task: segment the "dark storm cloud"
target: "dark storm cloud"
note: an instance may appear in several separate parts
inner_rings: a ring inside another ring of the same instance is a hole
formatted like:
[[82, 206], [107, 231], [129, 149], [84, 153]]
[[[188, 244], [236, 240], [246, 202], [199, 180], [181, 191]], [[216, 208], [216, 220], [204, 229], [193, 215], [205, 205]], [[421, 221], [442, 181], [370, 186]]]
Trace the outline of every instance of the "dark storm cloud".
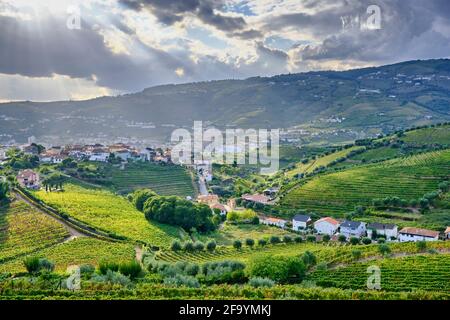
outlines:
[[150, 9], [153, 14], [164, 24], [170, 25], [183, 20], [185, 15], [190, 14], [197, 16], [200, 20], [209, 25], [211, 25], [222, 31], [230, 32], [246, 28], [246, 21], [241, 17], [233, 17], [225, 16], [215, 12], [214, 10], [220, 9], [223, 5], [222, 1], [214, 0], [120, 0], [118, 1], [130, 9], [137, 10]]
[[[323, 38], [320, 42], [305, 46], [299, 46], [299, 60], [355, 60], [372, 63], [382, 63], [408, 59], [425, 58], [435, 58], [448, 56], [450, 51], [450, 35], [435, 30], [438, 16], [444, 26], [450, 27], [450, 2], [441, 0], [381, 1], [365, 0], [367, 1], [342, 1], [339, 6], [319, 11], [313, 15], [298, 13], [287, 14], [276, 17], [265, 25], [266, 30], [283, 30], [283, 28], [298, 28], [300, 32], [304, 29], [319, 38]], [[381, 30], [367, 30], [362, 27], [369, 15], [366, 11], [368, 6], [374, 4], [378, 5], [381, 9]], [[328, 1], [319, 1], [315, 3], [308, 3], [310, 8], [322, 7]]]

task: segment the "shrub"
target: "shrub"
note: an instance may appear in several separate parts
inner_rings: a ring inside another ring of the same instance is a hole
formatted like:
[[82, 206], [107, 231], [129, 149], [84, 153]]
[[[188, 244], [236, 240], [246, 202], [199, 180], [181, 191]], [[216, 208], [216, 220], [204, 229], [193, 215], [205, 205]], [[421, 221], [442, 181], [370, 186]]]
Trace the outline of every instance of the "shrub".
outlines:
[[80, 273], [83, 275], [89, 276], [92, 275], [95, 271], [95, 267], [92, 265], [88, 264], [84, 264], [79, 267], [80, 269]]
[[53, 271], [55, 266], [54, 263], [45, 258], [41, 258], [40, 260], [39, 258], [39, 271], [45, 270], [44, 271], [52, 272]]
[[303, 262], [307, 268], [309, 268], [315, 265], [317, 261], [316, 257], [312, 252], [308, 251], [307, 251], [303, 253], [302, 257], [301, 257]]
[[272, 280], [267, 278], [255, 277], [253, 278], [251, 278], [248, 283], [249, 285], [255, 288], [265, 287], [269, 288], [274, 286], [275, 284], [276, 283]]
[[250, 247], [253, 247], [255, 243], [256, 242], [252, 239], [249, 238], [245, 240], [246, 245]]
[[203, 251], [205, 246], [204, 245], [202, 242], [196, 242], [194, 245], [195, 250], [199, 251]]
[[362, 243], [366, 245], [371, 244], [372, 242], [372, 240], [370, 238], [366, 237], [365, 236], [362, 240]]
[[303, 238], [300, 236], [296, 236], [294, 239], [295, 242], [298, 243], [302, 243], [303, 242]]
[[280, 238], [277, 236], [272, 236], [270, 239], [270, 243], [273, 244], [277, 244], [281, 242]]
[[339, 235], [338, 237], [338, 241], [342, 243], [346, 242], [346, 237], [343, 235]]
[[208, 251], [213, 252], [216, 248], [217, 245], [215, 241], [213, 240], [212, 240], [208, 242], [206, 246]]
[[292, 241], [292, 237], [288, 235], [285, 235], [283, 238], [283, 242], [287, 243], [291, 243]]
[[360, 242], [359, 238], [355, 237], [351, 237], [350, 239], [350, 243], [353, 245], [356, 245], [360, 243]]
[[328, 267], [327, 263], [323, 262], [322, 262], [318, 264], [316, 268], [317, 271], [325, 271], [329, 268]]
[[427, 247], [427, 243], [424, 241], [418, 241], [417, 243], [416, 241], [416, 246], [418, 251], [421, 252], [422, 252], [426, 251]]
[[117, 263], [109, 261], [101, 261], [99, 264], [98, 269], [100, 274], [105, 275], [107, 274], [108, 270], [114, 272], [118, 272], [119, 269], [119, 265]]
[[122, 263], [119, 266], [119, 272], [124, 275], [130, 277], [130, 279], [134, 279], [138, 277], [141, 273], [142, 272], [142, 268], [140, 264], [136, 261], [132, 261], [128, 262]]
[[246, 272], [252, 277], [268, 278], [279, 283], [296, 282], [300, 282], [303, 278], [306, 271], [306, 267], [301, 259], [294, 257], [266, 255], [262, 256], [259, 256], [251, 260]]
[[117, 272], [115, 272], [111, 270], [107, 270], [105, 274], [95, 275], [92, 277], [92, 281], [97, 282], [103, 282], [113, 284], [117, 284], [123, 286], [128, 286], [132, 283], [131, 282], [130, 278]]
[[179, 251], [183, 248], [182, 247], [179, 241], [178, 240], [174, 240], [171, 245], [171, 250], [177, 252], [175, 251]]
[[308, 241], [306, 242], [315, 242], [316, 240], [316, 236], [312, 235], [308, 235], [310, 236], [307, 236], [306, 240]]
[[326, 234], [324, 236], [323, 234], [322, 241], [326, 243], [330, 241], [331, 239], [330, 235]]
[[358, 260], [360, 259], [362, 255], [362, 251], [357, 249], [353, 249], [351, 253], [354, 260]]
[[174, 286], [178, 287], [183, 286], [191, 288], [199, 288], [200, 286], [199, 281], [194, 277], [190, 276], [186, 276], [178, 274], [173, 277], [169, 277], [164, 279], [164, 284], [170, 286]]
[[37, 257], [26, 257], [23, 261], [23, 263], [28, 273], [32, 274], [35, 273], [39, 272], [39, 258]]
[[267, 243], [267, 241], [263, 239], [259, 239], [258, 241], [258, 245], [262, 247], [264, 247]]
[[188, 242], [185, 242], [183, 246], [183, 250], [187, 252], [193, 252], [195, 250], [194, 245], [191, 241], [186, 241]]
[[191, 263], [186, 266], [184, 270], [187, 275], [191, 276], [195, 276], [200, 272], [200, 268], [198, 264]]
[[240, 249], [242, 246], [242, 242], [239, 240], [235, 240], [233, 243], [233, 247], [236, 249]]
[[387, 255], [390, 254], [391, 250], [389, 246], [385, 244], [379, 244], [378, 248], [380, 253], [383, 255]]

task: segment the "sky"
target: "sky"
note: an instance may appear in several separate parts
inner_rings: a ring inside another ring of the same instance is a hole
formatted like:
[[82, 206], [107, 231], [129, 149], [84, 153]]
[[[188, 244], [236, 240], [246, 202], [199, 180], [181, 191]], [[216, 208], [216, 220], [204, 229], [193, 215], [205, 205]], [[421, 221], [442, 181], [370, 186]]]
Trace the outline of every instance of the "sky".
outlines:
[[219, 0], [0, 0], [0, 102], [24, 100], [38, 101], [77, 100], [136, 92], [155, 85], [227, 79], [234, 79], [318, 70], [340, 70], [393, 63], [408, 60], [450, 57], [450, 0], [440, 0]]

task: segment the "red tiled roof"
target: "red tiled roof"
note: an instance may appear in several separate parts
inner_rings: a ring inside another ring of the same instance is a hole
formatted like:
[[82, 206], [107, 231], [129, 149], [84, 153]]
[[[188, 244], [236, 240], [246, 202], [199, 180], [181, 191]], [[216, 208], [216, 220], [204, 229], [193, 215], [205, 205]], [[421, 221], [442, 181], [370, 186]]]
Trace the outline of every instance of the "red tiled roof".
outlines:
[[445, 233], [447, 233], [445, 234], [450, 233], [450, 226], [446, 228]]
[[340, 224], [338, 221], [330, 217], [326, 217], [322, 218], [316, 221], [316, 223], [323, 222], [327, 222], [336, 226]]
[[439, 236], [439, 232], [437, 231], [430, 230], [417, 228], [411, 227], [406, 227], [399, 231], [399, 233], [406, 234], [418, 235], [419, 236], [432, 237], [434, 238]]
[[269, 198], [267, 196], [259, 194], [252, 195], [250, 194], [244, 194], [243, 196], [242, 194], [242, 199], [249, 201], [263, 203], [267, 203], [269, 202]]

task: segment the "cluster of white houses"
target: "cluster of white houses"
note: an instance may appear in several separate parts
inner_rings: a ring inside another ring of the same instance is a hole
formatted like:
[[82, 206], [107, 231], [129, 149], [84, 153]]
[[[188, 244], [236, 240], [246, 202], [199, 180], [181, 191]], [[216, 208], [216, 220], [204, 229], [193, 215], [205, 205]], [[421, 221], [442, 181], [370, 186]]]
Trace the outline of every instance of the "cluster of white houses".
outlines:
[[116, 144], [105, 146], [101, 144], [85, 145], [78, 145], [56, 146], [40, 151], [38, 146], [34, 144], [22, 146], [21, 149], [25, 154], [34, 155], [38, 156], [41, 163], [48, 163], [55, 164], [62, 163], [64, 159], [71, 158], [75, 160], [84, 160], [100, 162], [108, 162], [112, 156], [113, 157], [122, 161], [148, 161], [170, 163], [171, 161], [171, 157], [170, 150], [158, 150], [151, 148], [138, 149], [122, 143], [116, 143]]
[[[314, 230], [317, 234], [333, 236], [338, 235], [343, 235], [348, 239], [352, 237], [360, 238], [366, 236], [370, 238], [377, 238], [379, 235], [389, 241], [398, 241], [402, 242], [419, 241], [435, 241], [439, 240], [439, 232], [437, 231], [411, 227], [405, 227], [398, 231], [398, 226], [393, 224], [371, 223], [367, 224], [359, 221], [350, 221], [346, 220], [340, 221], [330, 217], [324, 217], [314, 222], [310, 216], [297, 214], [292, 218], [292, 230], [298, 231]], [[260, 222], [267, 225], [271, 225], [283, 228], [287, 228], [288, 220], [270, 217], [261, 217]], [[450, 239], [450, 227], [448, 227], [444, 234], [445, 239]]]

